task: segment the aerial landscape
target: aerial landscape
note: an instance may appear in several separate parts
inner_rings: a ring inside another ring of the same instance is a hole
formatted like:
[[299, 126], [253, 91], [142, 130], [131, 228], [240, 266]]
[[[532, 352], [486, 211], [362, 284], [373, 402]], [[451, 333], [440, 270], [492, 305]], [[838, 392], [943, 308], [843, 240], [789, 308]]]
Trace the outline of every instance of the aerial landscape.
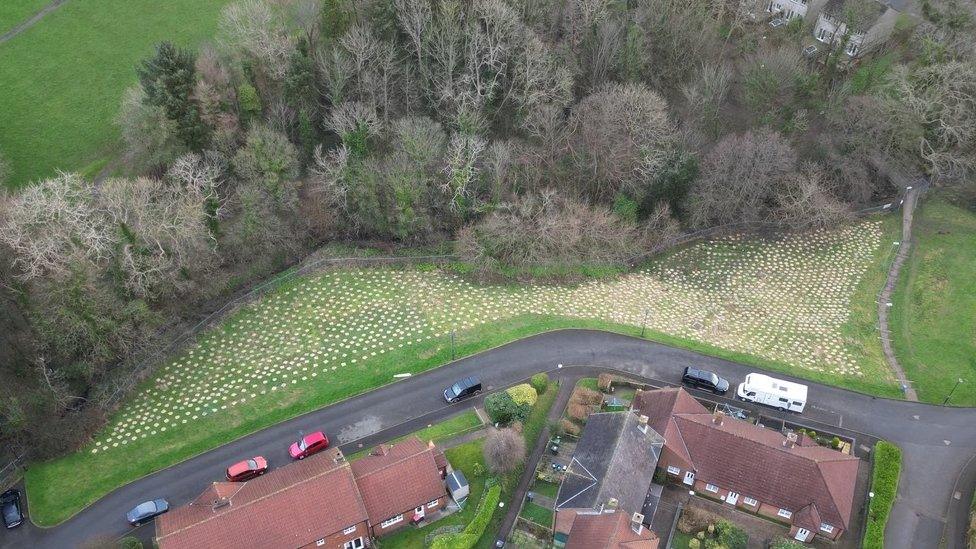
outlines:
[[976, 549], [976, 2], [970, 0], [38, 0], [0, 1], [0, 342], [0, 546], [105, 549], [276, 548], [785, 549]]

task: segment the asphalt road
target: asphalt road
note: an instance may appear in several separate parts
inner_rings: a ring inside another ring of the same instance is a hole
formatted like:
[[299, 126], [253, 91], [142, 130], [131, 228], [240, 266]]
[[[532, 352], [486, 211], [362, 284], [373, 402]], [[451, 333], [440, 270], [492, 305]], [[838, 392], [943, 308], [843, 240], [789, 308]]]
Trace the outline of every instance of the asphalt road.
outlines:
[[[121, 487], [57, 527], [43, 530], [30, 524], [0, 534], [0, 546], [69, 548], [101, 535], [116, 537], [131, 531], [122, 518], [125, 511], [141, 501], [163, 496], [176, 506], [194, 499], [210, 482], [221, 479], [226, 465], [246, 457], [264, 455], [273, 467], [289, 463], [286, 447], [303, 431], [323, 430], [348, 453], [403, 435], [475, 405], [478, 399], [447, 407], [440, 394], [443, 387], [463, 376], [480, 375], [488, 391], [510, 385], [545, 370], [558, 377], [574, 377], [601, 369], [612, 369], [654, 381], [678, 384], [683, 367], [694, 365], [716, 371], [735, 384], [757, 368], [625, 336], [588, 330], [566, 330], [531, 337], [479, 354], [268, 428]], [[827, 425], [890, 440], [903, 448], [905, 459], [899, 491], [886, 536], [887, 549], [939, 547], [947, 519], [959, 516], [959, 501], [953, 498], [958, 478], [965, 494], [972, 494], [973, 464], [968, 463], [976, 448], [976, 410], [882, 399], [801, 380], [809, 386], [808, 406], [803, 415], [789, 418], [815, 427]], [[945, 547], [958, 547], [965, 521], [954, 520]], [[140, 538], [149, 539], [154, 525], [150, 523], [134, 531]]]

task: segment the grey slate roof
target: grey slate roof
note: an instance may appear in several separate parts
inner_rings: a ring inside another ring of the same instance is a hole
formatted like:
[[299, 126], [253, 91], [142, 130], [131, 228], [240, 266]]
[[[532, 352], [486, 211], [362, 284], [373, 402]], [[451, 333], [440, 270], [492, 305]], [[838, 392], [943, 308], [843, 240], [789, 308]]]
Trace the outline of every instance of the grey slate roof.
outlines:
[[614, 497], [618, 503], [618, 508], [630, 513], [641, 511], [665, 440], [652, 428], [646, 426], [646, 433], [640, 430], [638, 415], [630, 411], [590, 414], [556, 498], [556, 509], [598, 509]]

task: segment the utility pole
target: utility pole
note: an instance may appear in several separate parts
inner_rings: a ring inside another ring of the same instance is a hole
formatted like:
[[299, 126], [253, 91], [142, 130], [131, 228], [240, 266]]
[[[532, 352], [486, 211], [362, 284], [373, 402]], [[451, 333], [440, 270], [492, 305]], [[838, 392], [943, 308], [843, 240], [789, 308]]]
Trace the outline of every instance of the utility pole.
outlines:
[[455, 361], [455, 334], [456, 330], [452, 329], [450, 336], [451, 336], [451, 361]]
[[640, 336], [642, 339], [645, 335], [645, 331], [646, 325], [648, 318], [649, 313], [649, 309], [645, 308], [643, 317], [642, 321], [641, 332]]
[[942, 404], [942, 406], [946, 406], [950, 398], [958, 386], [964, 381], [962, 378], [958, 378], [956, 382], [953, 387], [945, 398]]

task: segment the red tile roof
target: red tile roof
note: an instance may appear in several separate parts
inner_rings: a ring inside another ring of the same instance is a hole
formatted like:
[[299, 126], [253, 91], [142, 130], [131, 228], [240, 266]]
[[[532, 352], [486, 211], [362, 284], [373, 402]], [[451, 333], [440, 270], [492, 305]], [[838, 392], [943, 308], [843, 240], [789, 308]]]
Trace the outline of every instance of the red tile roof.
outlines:
[[[615, 549], [657, 549], [659, 541], [656, 535], [646, 527], [642, 527], [640, 535], [631, 528], [631, 516], [627, 513], [619, 510], [611, 513], [592, 514], [588, 513], [578, 513], [573, 510], [561, 510], [557, 512], [556, 525], [565, 524], [569, 535], [564, 549], [592, 549], [596, 548]], [[566, 532], [557, 526], [557, 531]]]
[[439, 498], [446, 496], [446, 488], [440, 476], [435, 457], [436, 449], [414, 437], [390, 446], [383, 446], [381, 452], [374, 452], [351, 463], [351, 468], [362, 495], [371, 524], [376, 525], [392, 517]]
[[[351, 469], [338, 449], [329, 449], [298, 463], [291, 464], [245, 483], [215, 482], [192, 503], [174, 509], [156, 519], [156, 536], [160, 549], [174, 548], [187, 549], [222, 547], [249, 548], [296, 547], [308, 544], [366, 520], [366, 509], [357, 489]], [[214, 502], [222, 499], [225, 505], [215, 506]]]
[[[720, 424], [699, 404], [699, 412], [683, 412], [696, 408], [687, 403], [685, 397], [691, 398], [682, 388], [642, 392], [635, 400], [635, 407], [649, 418], [650, 425], [665, 425], [666, 447], [680, 455], [688, 457], [698, 479], [796, 513], [814, 503], [821, 518], [829, 524], [847, 529], [851, 515], [856, 477], [860, 463], [858, 458], [816, 445], [788, 445], [781, 433], [725, 416]], [[667, 410], [669, 401], [673, 408]]]

